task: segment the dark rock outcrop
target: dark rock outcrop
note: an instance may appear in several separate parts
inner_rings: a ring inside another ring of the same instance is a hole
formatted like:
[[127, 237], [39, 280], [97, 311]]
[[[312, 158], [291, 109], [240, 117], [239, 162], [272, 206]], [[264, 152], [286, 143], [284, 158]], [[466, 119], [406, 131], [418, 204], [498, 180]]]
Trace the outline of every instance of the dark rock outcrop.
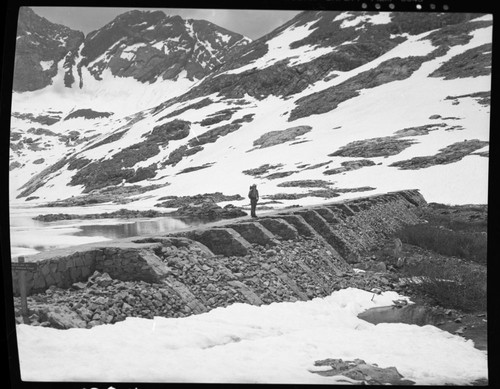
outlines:
[[441, 77], [447, 80], [462, 78], [485, 76], [491, 74], [491, 58], [492, 44], [486, 44], [466, 51], [453, 57], [442, 65], [432, 73], [431, 72], [430, 77]]
[[[367, 364], [364, 360], [356, 359], [353, 361], [345, 361], [341, 359], [326, 359], [324, 360], [319, 360], [314, 363], [315, 366], [327, 366], [331, 368], [328, 370], [310, 371], [313, 373], [329, 377], [338, 376], [347, 377], [352, 380], [356, 381], [363, 385], [412, 385], [416, 382], [404, 378], [395, 367], [382, 368], [374, 364]], [[343, 381], [346, 382], [353, 383], [350, 381]]]
[[469, 98], [467, 97], [473, 98], [477, 100], [479, 104], [485, 107], [489, 107], [491, 102], [491, 94], [488, 90], [483, 92], [478, 92], [464, 95], [452, 96], [448, 96], [447, 95], [446, 100], [453, 100], [453, 104], [460, 104], [459, 100], [465, 98]]
[[258, 177], [269, 172], [271, 170], [277, 169], [283, 166], [282, 164], [272, 165], [268, 164], [264, 164], [259, 167], [242, 171], [242, 173], [248, 175]]
[[113, 212], [108, 212], [97, 214], [67, 214], [63, 213], [53, 214], [46, 214], [40, 215], [33, 217], [33, 221], [34, 220], [45, 222], [51, 222], [61, 220], [86, 219], [97, 219], [118, 218], [122, 219], [137, 218], [152, 218], [164, 216], [168, 215], [167, 213], [163, 213], [155, 210], [140, 211], [136, 210], [121, 209]]
[[202, 126], [210, 126], [217, 123], [224, 121], [230, 120], [232, 116], [236, 110], [234, 109], [226, 109], [226, 110], [215, 112], [216, 113], [210, 115], [201, 121], [200, 124]]
[[178, 217], [183, 217], [208, 221], [213, 221], [223, 219], [231, 219], [247, 215], [248, 214], [239, 208], [229, 204], [224, 207], [217, 205], [213, 200], [207, 199], [207, 201], [197, 204], [190, 204], [182, 206], [170, 214], [170, 215]]
[[58, 200], [44, 204], [44, 207], [66, 207], [81, 206], [110, 202], [117, 204], [123, 204], [132, 201], [130, 198], [148, 191], [157, 189], [169, 185], [161, 185], [155, 184], [144, 186], [137, 185], [121, 186], [104, 188], [92, 191], [92, 193], [85, 195], [71, 197], [63, 200]]
[[17, 34], [15, 63], [13, 79], [13, 90], [18, 92], [35, 91], [52, 84], [52, 78], [58, 73], [58, 63], [66, 57], [66, 61], [77, 55], [78, 49], [85, 39], [82, 32], [72, 30], [64, 26], [52, 23], [46, 19], [38, 16], [29, 7], [20, 7]]
[[458, 142], [441, 149], [436, 155], [416, 157], [406, 160], [395, 162], [388, 166], [398, 167], [405, 170], [426, 168], [432, 166], [452, 163], [459, 161], [465, 157], [472, 154], [475, 151], [489, 145], [489, 142], [476, 139], [472, 140], [465, 140], [462, 142]]
[[68, 120], [76, 118], [92, 119], [99, 118], [104, 118], [108, 117], [112, 115], [112, 113], [108, 112], [103, 112], [95, 111], [91, 109], [80, 109], [73, 111], [64, 118], [64, 120]]
[[205, 203], [216, 203], [226, 201], [233, 201], [242, 200], [243, 198], [240, 194], [232, 195], [226, 195], [220, 192], [215, 192], [213, 193], [208, 193], [191, 196], [183, 196], [179, 197], [175, 196], [168, 196], [160, 198], [159, 200], [163, 200], [163, 202], [156, 205], [157, 207], [174, 208], [178, 208], [189, 205], [199, 205]]
[[162, 164], [163, 166], [168, 165], [174, 166], [178, 163], [185, 157], [193, 155], [203, 150], [203, 146], [198, 146], [190, 147], [186, 145], [183, 145], [171, 152], [168, 157]]
[[416, 142], [412, 140], [404, 139], [398, 139], [395, 137], [382, 137], [378, 138], [375, 138], [357, 141], [352, 142], [342, 147], [334, 153], [329, 154], [329, 156], [355, 157], [360, 158], [366, 158], [381, 157], [399, 154], [400, 152], [409, 147]]
[[[348, 171], [357, 170], [364, 167], [368, 166], [372, 166], [376, 164], [373, 161], [365, 159], [361, 159], [363, 160], [345, 161], [341, 163], [341, 167], [332, 169], [328, 169], [323, 171], [323, 174], [327, 175], [331, 175], [343, 173]], [[332, 154], [329, 155], [332, 156]]]
[[176, 119], [174, 120], [154, 127], [150, 133], [143, 135], [148, 141], [155, 142], [161, 145], [166, 145], [169, 141], [174, 140], [179, 140], [184, 138], [188, 136], [190, 132], [190, 127], [191, 123], [183, 120]]
[[207, 131], [188, 141], [189, 147], [195, 147], [200, 146], [207, 143], [212, 143], [216, 142], [218, 138], [222, 137], [237, 130], [241, 127], [241, 124], [235, 124], [231, 123], [214, 128]]
[[333, 182], [322, 180], [296, 180], [294, 181], [289, 181], [281, 183], [276, 186], [281, 187], [305, 187], [303, 188], [316, 187], [327, 188], [334, 183], [331, 183]]
[[267, 133], [263, 135], [253, 142], [253, 145], [261, 149], [284, 143], [295, 140], [296, 138], [309, 132], [313, 129], [309, 126], [296, 126], [298, 127], [293, 127], [280, 131], [272, 131]]
[[[297, 100], [297, 107], [292, 110], [288, 120], [293, 121], [300, 118], [332, 111], [341, 103], [358, 96], [361, 89], [371, 88], [394, 81], [408, 78], [425, 62], [445, 54], [451, 46], [464, 44], [472, 38], [471, 31], [490, 25], [492, 22], [468, 22], [473, 15], [458, 15], [448, 18], [436, 15], [430, 18], [426, 18], [420, 23], [414, 19], [414, 15], [403, 13], [396, 13], [388, 29], [392, 29], [392, 34], [402, 34], [404, 30], [417, 31], [431, 31], [430, 26], [449, 27], [444, 31], [440, 30], [434, 34], [430, 34], [423, 39], [429, 39], [436, 49], [428, 55], [424, 56], [401, 58], [393, 58], [383, 62], [375, 68], [363, 72], [337, 85], [301, 98]], [[441, 70], [435, 72], [435, 76], [463, 77], [471, 73], [467, 70], [459, 70], [465, 67], [470, 66], [475, 67], [475, 60], [481, 54], [479, 69], [475, 69], [472, 74], [479, 75], [490, 74], [491, 55], [487, 44], [485, 46], [457, 56], [442, 66]], [[378, 31], [371, 26], [370, 31]], [[385, 42], [392, 42], [386, 38]], [[392, 46], [388, 43], [388, 49]], [[471, 65], [465, 65], [466, 61]], [[383, 50], [379, 50], [380, 55]]]
[[[190, 123], [178, 119], [154, 127], [151, 132], [144, 135], [145, 140], [122, 149], [110, 158], [102, 160], [95, 161], [86, 165], [75, 173], [75, 175], [71, 178], [70, 185], [84, 185], [84, 193], [112, 185], [118, 185], [124, 180], [127, 182], [132, 183], [148, 179], [156, 176], [157, 167], [154, 163], [148, 167], [142, 167], [135, 170], [132, 167], [139, 162], [144, 161], [160, 153], [160, 146], [168, 145], [169, 141], [183, 139], [189, 135]], [[112, 137], [121, 137], [122, 133], [112, 134]], [[103, 142], [117, 140], [108, 138]]]
[[419, 69], [422, 63], [429, 59], [426, 57], [412, 57], [402, 58], [396, 57], [383, 62], [375, 68], [363, 72], [339, 84], [315, 93], [302, 97], [297, 100], [297, 105], [291, 112], [288, 121], [292, 121], [312, 115], [325, 113], [334, 110], [337, 106], [343, 102], [353, 98], [359, 96], [359, 90], [364, 89], [373, 88], [393, 81], [406, 79]]

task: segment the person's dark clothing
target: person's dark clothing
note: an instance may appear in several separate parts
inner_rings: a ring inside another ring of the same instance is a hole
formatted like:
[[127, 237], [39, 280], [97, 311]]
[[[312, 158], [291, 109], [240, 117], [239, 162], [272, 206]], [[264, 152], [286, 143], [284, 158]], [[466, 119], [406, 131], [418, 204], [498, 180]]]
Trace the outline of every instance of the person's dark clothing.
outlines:
[[250, 198], [251, 204], [251, 217], [257, 217], [256, 214], [256, 209], [257, 203], [259, 199], [259, 195], [258, 190], [257, 190], [255, 185], [254, 185], [250, 187], [250, 189], [248, 197]]
[[257, 199], [251, 199], [251, 217], [257, 217], [256, 214]]

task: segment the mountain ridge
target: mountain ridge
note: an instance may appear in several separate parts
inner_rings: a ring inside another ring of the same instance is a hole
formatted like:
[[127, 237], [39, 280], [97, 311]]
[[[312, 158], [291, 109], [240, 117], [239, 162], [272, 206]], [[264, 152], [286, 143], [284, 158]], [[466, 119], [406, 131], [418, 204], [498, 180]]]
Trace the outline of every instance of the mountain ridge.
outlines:
[[[64, 86], [69, 88], [76, 85], [81, 89], [84, 85], [84, 78], [81, 68], [88, 68], [89, 74], [97, 80], [101, 80], [103, 70], [108, 68], [115, 77], [133, 77], [142, 82], [153, 82], [160, 77], [164, 79], [176, 79], [183, 70], [189, 80], [201, 78], [222, 62], [225, 56], [251, 40], [207, 21], [184, 20], [179, 16], [168, 16], [162, 11], [142, 11], [134, 10], [122, 14], [101, 28], [84, 36], [82, 32], [72, 30], [62, 25], [52, 23], [38, 16], [29, 7], [21, 7], [19, 15], [18, 40], [16, 52], [16, 66], [14, 74], [14, 91], [22, 92], [38, 90], [50, 85], [57, 72], [58, 63], [64, 60]], [[68, 41], [51, 50], [46, 50], [49, 46], [47, 42], [40, 50], [36, 50], [40, 44], [37, 40], [31, 41], [31, 37], [42, 37], [46, 34], [46, 42]], [[45, 68], [36, 64], [37, 60], [50, 62], [50, 69]]]
[[[38, 142], [23, 142], [33, 118], [17, 116], [15, 126], [28, 126], [26, 130], [13, 131], [16, 140], [10, 143], [25, 166], [11, 166], [12, 177], [19, 177], [22, 169], [32, 176], [15, 185], [15, 198], [45, 201], [56, 200], [49, 188], [63, 185], [67, 196], [97, 193], [109, 186], [136, 185], [153, 188], [144, 198], [156, 199], [161, 184], [172, 193], [192, 195], [203, 182], [205, 193], [235, 186], [244, 188], [252, 177], [245, 173], [268, 165], [267, 174], [257, 178], [272, 199], [279, 201], [282, 186], [298, 193], [285, 185], [288, 177], [298, 180], [329, 180], [346, 196], [355, 196], [355, 188], [395, 189], [416, 174], [406, 168], [417, 169], [427, 192], [438, 169], [487, 164], [489, 104], [472, 96], [487, 97], [489, 90], [491, 51], [491, 18], [477, 14], [431, 14], [423, 18], [404, 13], [307, 12], [300, 14], [274, 31], [234, 52], [227, 51], [226, 62], [217, 65], [199, 80], [178, 89], [179, 80], [173, 83], [170, 98], [164, 91], [156, 95], [158, 103], [131, 111], [125, 116], [100, 114], [114, 110], [81, 107], [74, 108], [83, 116], [61, 121], [69, 115], [63, 111], [50, 127], [59, 139], [46, 148], [46, 161], [29, 166], [26, 148], [33, 150], [56, 137], [42, 136]], [[360, 141], [368, 158], [363, 162], [335, 152], [355, 141]], [[145, 97], [159, 93], [163, 80], [158, 80], [141, 90]], [[432, 156], [423, 169], [402, 161]], [[370, 151], [370, 139], [383, 139], [381, 152]], [[478, 140], [465, 147], [452, 146], [465, 138]], [[261, 142], [271, 138], [281, 140], [269, 147], [261, 147]], [[393, 182], [384, 182], [384, 174], [399, 178]], [[281, 205], [293, 204], [283, 192]], [[93, 32], [86, 37], [96, 40], [100, 32]], [[63, 138], [71, 127], [73, 138]], [[312, 194], [308, 201], [321, 201]], [[130, 41], [126, 48], [136, 45], [138, 41]], [[105, 76], [101, 85], [111, 85]], [[162, 15], [148, 15], [154, 20]], [[90, 58], [100, 58], [97, 51]], [[440, 150], [454, 150], [452, 155]], [[476, 179], [484, 180], [484, 173]]]

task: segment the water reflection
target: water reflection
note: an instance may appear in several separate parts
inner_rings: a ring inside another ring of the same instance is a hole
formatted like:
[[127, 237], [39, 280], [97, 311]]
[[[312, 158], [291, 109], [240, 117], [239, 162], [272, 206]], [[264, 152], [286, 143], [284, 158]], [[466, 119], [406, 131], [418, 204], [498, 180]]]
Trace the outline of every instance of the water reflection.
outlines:
[[92, 220], [82, 219], [64, 220], [52, 222], [39, 222], [22, 216], [13, 218], [10, 229], [11, 247], [11, 256], [30, 255], [43, 251], [82, 244], [144, 235], [167, 234], [174, 231], [206, 223], [204, 220], [186, 219], [181, 220], [169, 217], [165, 217], [146, 219], [102, 219]]
[[74, 234], [76, 236], [102, 236], [111, 239], [116, 239], [128, 237], [155, 234], [161, 234], [189, 227], [190, 226], [201, 224], [200, 222], [197, 223], [193, 222], [189, 223], [176, 219], [164, 217], [166, 218], [161, 218], [146, 220], [139, 220], [132, 222], [128, 221], [118, 224], [106, 224], [84, 225], [79, 226], [79, 231]]
[[396, 323], [415, 324], [420, 326], [429, 325], [427, 324], [434, 325], [444, 320], [444, 314], [435, 312], [429, 308], [415, 304], [411, 304], [400, 308], [393, 306], [377, 307], [369, 309], [359, 314], [357, 317], [373, 324], [386, 323]]

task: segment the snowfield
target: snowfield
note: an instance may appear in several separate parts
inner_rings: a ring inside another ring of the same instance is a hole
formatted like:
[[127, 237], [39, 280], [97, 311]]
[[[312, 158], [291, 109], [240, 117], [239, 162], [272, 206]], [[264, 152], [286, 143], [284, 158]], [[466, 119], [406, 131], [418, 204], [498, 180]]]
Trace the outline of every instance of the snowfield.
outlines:
[[275, 303], [259, 307], [240, 303], [184, 318], [168, 318], [156, 317], [152, 320], [129, 317], [123, 322], [86, 329], [61, 330], [23, 325], [17, 325], [17, 332], [22, 381], [145, 382], [248, 383], [300, 384], [336, 384], [341, 377], [325, 377], [311, 373], [326, 368], [313, 366], [315, 361], [330, 358], [349, 360], [359, 358], [383, 368], [393, 366], [407, 379], [414, 381], [418, 385], [465, 385], [477, 379], [488, 377], [486, 352], [474, 348], [473, 342], [428, 325], [421, 327], [414, 325], [385, 323], [374, 325], [357, 318], [358, 313], [372, 307], [392, 305], [393, 299], [405, 298], [394, 292], [385, 292], [371, 300], [373, 293], [349, 288], [335, 292], [330, 296], [305, 302]]
[[[339, 76], [328, 81], [320, 81], [288, 99], [270, 96], [260, 101], [246, 96], [247, 105], [235, 106], [233, 100], [223, 100], [216, 95], [205, 96], [214, 102], [198, 110], [188, 110], [175, 118], [191, 122], [190, 135], [184, 139], [172, 142], [158, 155], [136, 164], [136, 168], [160, 162], [179, 146], [224, 122], [207, 127], [200, 126], [199, 121], [223, 109], [239, 107], [232, 120], [253, 114], [253, 120], [236, 131], [203, 146], [204, 150], [182, 160], [176, 165], [162, 167], [153, 181], [139, 181], [140, 186], [152, 183], [168, 185], [169, 194], [179, 196], [220, 191], [226, 194], [245, 193], [250, 184], [257, 183], [263, 195], [291, 192], [289, 188], [279, 188], [278, 184], [287, 180], [318, 179], [330, 180], [339, 188], [371, 186], [377, 190], [360, 195], [412, 188], [420, 189], [427, 201], [454, 204], [487, 203], [488, 181], [488, 158], [470, 155], [455, 163], [416, 170], [402, 170], [388, 166], [393, 162], [419, 156], [432, 155], [445, 146], [468, 139], [489, 140], [489, 107], [482, 106], [473, 98], [461, 98], [458, 104], [447, 98], [491, 90], [491, 76], [485, 76], [445, 80], [428, 76], [444, 62], [459, 53], [491, 41], [492, 27], [472, 31], [473, 38], [466, 45], [453, 47], [446, 55], [425, 63], [409, 78], [384, 84], [374, 88], [362, 90], [359, 96], [341, 103], [335, 110], [289, 122], [287, 113], [294, 109], [299, 98], [336, 85], [391, 58], [428, 54], [433, 49], [428, 40], [420, 40], [430, 33], [414, 36], [375, 60], [349, 72], [338, 72]], [[81, 157], [93, 159], [108, 158], [118, 150], [136, 143], [155, 126], [162, 123], [147, 109], [194, 86], [187, 81], [166, 81], [146, 86], [135, 81], [115, 78], [107, 73], [104, 82], [97, 82], [87, 75], [86, 89], [81, 92], [58, 87], [62, 81], [56, 81], [55, 86], [27, 94], [14, 94], [13, 111], [31, 112], [43, 101], [44, 108], [69, 112], [77, 107], [90, 107], [99, 111], [116, 112], [111, 118], [89, 120], [81, 119], [67, 121], [50, 126], [58, 133], [74, 129], [101, 135], [90, 143], [99, 141], [126, 125], [131, 116], [142, 110], [142, 119], [132, 122], [126, 134], [119, 140], [81, 153], [88, 143], [77, 145], [69, 149], [63, 144], [55, 144], [42, 165], [25, 164], [23, 168], [12, 170], [10, 177], [12, 204], [26, 204], [24, 199], [16, 199], [28, 177], [69, 152]], [[449, 126], [461, 126], [459, 130], [449, 131], [439, 129], [427, 135], [407, 137], [418, 142], [395, 156], [370, 158], [378, 165], [339, 175], [325, 176], [321, 169], [307, 170], [296, 169], [299, 164], [330, 162], [328, 168], [338, 167], [349, 158], [327, 156], [352, 141], [392, 135], [403, 128], [443, 123]], [[311, 32], [307, 25], [297, 28], [293, 26], [268, 43], [274, 49], [247, 67], [262, 67], [296, 55], [287, 45]], [[33, 194], [41, 201], [50, 201], [80, 194], [84, 187], [66, 186], [76, 171], [68, 171], [63, 174], [57, 174]], [[271, 131], [279, 131], [299, 125], [312, 125], [312, 131], [295, 140], [306, 142], [294, 144], [290, 142], [254, 151], [253, 141]], [[243, 174], [243, 170], [255, 168], [268, 163], [284, 165], [273, 172], [294, 171], [291, 176], [273, 180], [253, 177]], [[310, 47], [302, 47], [298, 57], [302, 62], [318, 56]], [[160, 113], [161, 117], [195, 101], [174, 104]], [[212, 164], [209, 168], [177, 175], [184, 168]], [[300, 204], [326, 201], [319, 198], [305, 198]], [[334, 199], [339, 200], [354, 197], [351, 192]], [[40, 152], [33, 152], [27, 160], [40, 158]], [[132, 202], [126, 206], [135, 210], [136, 204]], [[441, 119], [429, 119], [434, 115], [440, 115]], [[284, 201], [283, 206], [291, 205], [290, 201]], [[240, 72], [246, 68], [239, 68], [232, 72]], [[53, 190], [65, 186], [65, 191]]]

